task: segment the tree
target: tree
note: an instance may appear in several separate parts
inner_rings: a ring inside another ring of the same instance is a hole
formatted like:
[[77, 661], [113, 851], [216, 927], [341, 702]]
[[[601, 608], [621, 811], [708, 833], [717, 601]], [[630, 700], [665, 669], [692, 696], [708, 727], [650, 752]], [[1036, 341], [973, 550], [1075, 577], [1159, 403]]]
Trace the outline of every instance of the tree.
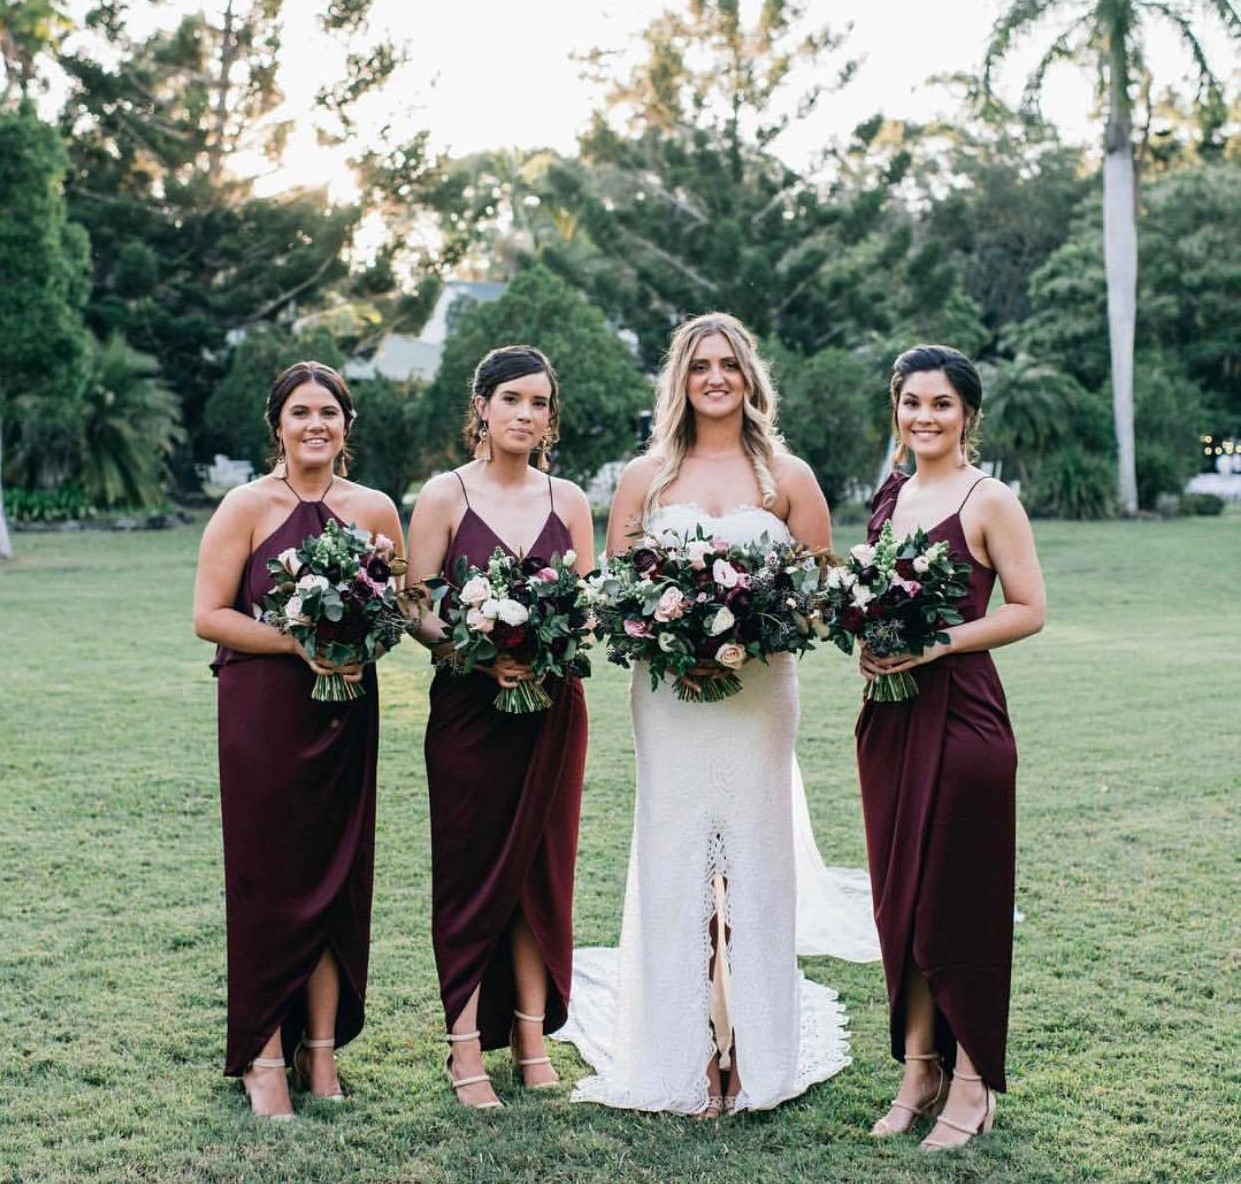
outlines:
[[789, 449], [809, 463], [830, 504], [846, 501], [860, 475], [871, 473], [878, 464], [887, 432], [887, 404], [882, 373], [862, 356], [830, 347], [806, 358], [775, 342], [768, 347], [780, 396], [779, 423]]
[[[68, 223], [61, 183], [65, 168], [64, 151], [54, 130], [40, 122], [30, 102], [23, 102], [15, 112], [0, 112], [0, 159], [5, 162], [0, 174], [0, 559], [11, 558], [12, 550], [3, 510], [4, 447], [28, 445], [42, 418], [29, 412], [40, 407], [56, 413], [80, 399], [87, 378], [88, 338], [80, 312], [86, 293], [87, 241], [80, 228]], [[63, 422], [68, 417], [55, 414], [46, 418]], [[24, 409], [20, 422], [14, 412]]]
[[54, 52], [72, 24], [66, 12], [67, 4], [55, 0], [10, 0], [0, 12], [0, 64], [3, 68], [3, 85], [0, 89], [0, 102], [8, 101], [15, 89], [22, 99], [28, 97], [36, 81], [37, 61], [45, 53]]
[[651, 405], [651, 390], [632, 355], [598, 310], [545, 268], [533, 267], [520, 273], [498, 300], [454, 312], [438, 375], [419, 401], [419, 426], [426, 473], [468, 460], [461, 438], [474, 366], [491, 348], [514, 343], [532, 344], [546, 353], [559, 374], [562, 398], [560, 441], [555, 454], [555, 470], [575, 481], [588, 480], [605, 463], [627, 455], [632, 450], [638, 410]]
[[94, 506], [139, 508], [158, 505], [167, 497], [168, 461], [174, 446], [184, 438], [178, 402], [161, 380], [156, 359], [131, 349], [121, 337], [114, 337], [93, 349], [92, 366], [83, 401], [81, 447], [77, 477]]
[[[1200, 433], [1241, 431], [1241, 399], [1236, 388], [1237, 353], [1234, 309], [1241, 278], [1241, 249], [1231, 228], [1241, 219], [1241, 168], [1225, 161], [1162, 176], [1146, 187], [1138, 240], [1146, 263], [1139, 277], [1137, 333], [1141, 346], [1135, 352], [1135, 469], [1140, 507], [1152, 507], [1159, 493], [1179, 491], [1200, 455], [1195, 437]], [[1083, 399], [1096, 408], [1107, 406], [1106, 286], [1097, 195], [1084, 203], [1065, 243], [1032, 275], [1029, 318], [1006, 331], [1006, 346], [1019, 356], [999, 369], [998, 381], [989, 387], [988, 414], [1010, 436], [1020, 421], [1020, 451], [1034, 468], [1065, 449], [1070, 438], [1110, 458], [1115, 434], [1101, 435], [1083, 420]], [[1081, 394], [1053, 407], [1046, 400], [1063, 377]], [[1053, 428], [1060, 413], [1063, 439], [1030, 428], [1032, 417]]]
[[994, 26], [984, 62], [984, 86], [991, 91], [994, 72], [1019, 39], [1050, 18], [1062, 18], [1063, 28], [1044, 53], [1027, 85], [1027, 97], [1036, 103], [1048, 70], [1056, 62], [1069, 59], [1089, 62], [1096, 72], [1106, 115], [1104, 142], [1104, 255], [1107, 285], [1108, 332], [1118, 469], [1118, 489], [1121, 511], [1130, 516], [1137, 512], [1138, 494], [1135, 457], [1133, 376], [1138, 265], [1134, 112], [1145, 64], [1142, 35], [1157, 26], [1170, 30], [1188, 51], [1198, 75], [1200, 107], [1217, 121], [1223, 94], [1191, 21], [1195, 8], [1214, 15], [1232, 39], [1241, 34], [1241, 20], [1230, 0], [1091, 0], [1086, 6], [1067, 0], [1015, 0]]
[[[88, 323], [101, 339], [121, 332], [133, 347], [157, 357], [168, 384], [178, 395], [191, 445], [177, 456], [178, 477], [192, 483], [192, 461], [213, 447], [203, 420], [204, 407], [226, 372], [232, 342], [255, 325], [270, 321], [292, 322], [324, 302], [342, 302], [356, 295], [347, 257], [361, 209], [331, 206], [324, 191], [301, 191], [260, 199], [249, 181], [230, 172], [229, 159], [241, 149], [279, 160], [290, 128], [278, 107], [277, 65], [291, 50], [281, 42], [282, 18], [292, 9], [281, 0], [230, 0], [187, 15], [174, 27], [133, 38], [121, 7], [98, 6], [77, 52], [59, 58], [72, 83], [60, 120], [74, 163], [68, 187], [72, 215], [88, 227], [95, 252]], [[343, 78], [337, 81], [326, 70], [314, 121], [323, 137], [340, 142], [348, 134], [353, 106], [388, 78], [401, 56], [365, 29], [372, 0], [333, 0], [318, 16], [343, 61]], [[365, 303], [372, 305], [399, 284], [396, 271], [379, 265], [356, 278]], [[415, 317], [426, 301], [396, 299], [395, 315]], [[368, 199], [392, 175], [371, 170], [366, 179]]]

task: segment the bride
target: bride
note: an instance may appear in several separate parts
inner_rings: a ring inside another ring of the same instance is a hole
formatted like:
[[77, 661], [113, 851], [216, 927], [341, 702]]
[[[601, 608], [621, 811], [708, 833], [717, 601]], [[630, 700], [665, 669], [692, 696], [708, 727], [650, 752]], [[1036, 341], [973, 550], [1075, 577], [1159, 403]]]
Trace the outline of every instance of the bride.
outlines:
[[[864, 873], [825, 870], [814, 846], [793, 752], [799, 713], [794, 655], [782, 654], [742, 667], [743, 692], [715, 703], [681, 703], [666, 683], [652, 693], [645, 672], [636, 672], [630, 690], [638, 769], [635, 819], [619, 950], [577, 950], [569, 1022], [557, 1036], [575, 1043], [597, 1074], [579, 1083], [573, 1100], [713, 1117], [736, 1110], [772, 1108], [849, 1064], [844, 1011], [830, 989], [806, 981], [797, 969], [798, 930], [809, 935], [802, 952], [831, 952], [860, 961], [878, 956]], [[612, 508], [606, 545], [609, 555], [626, 551], [636, 533], [692, 532], [699, 523], [710, 536], [741, 544], [766, 536], [825, 549], [832, 542], [828, 507], [808, 464], [786, 452], [775, 425], [776, 393], [749, 331], [730, 314], [712, 313], [689, 320], [676, 330], [660, 379], [651, 447], [624, 469]], [[707, 680], [715, 671], [703, 666], [690, 676]]]

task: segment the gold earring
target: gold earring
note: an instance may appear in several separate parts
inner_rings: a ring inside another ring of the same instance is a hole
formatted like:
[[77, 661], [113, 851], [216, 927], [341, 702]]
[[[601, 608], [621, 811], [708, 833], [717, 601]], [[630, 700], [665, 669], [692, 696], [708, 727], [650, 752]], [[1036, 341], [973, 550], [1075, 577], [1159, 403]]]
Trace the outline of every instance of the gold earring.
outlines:
[[477, 434], [479, 450], [486, 453], [481, 459], [489, 461], [493, 459], [492, 448], [489, 433], [489, 428], [486, 420], [481, 420]]

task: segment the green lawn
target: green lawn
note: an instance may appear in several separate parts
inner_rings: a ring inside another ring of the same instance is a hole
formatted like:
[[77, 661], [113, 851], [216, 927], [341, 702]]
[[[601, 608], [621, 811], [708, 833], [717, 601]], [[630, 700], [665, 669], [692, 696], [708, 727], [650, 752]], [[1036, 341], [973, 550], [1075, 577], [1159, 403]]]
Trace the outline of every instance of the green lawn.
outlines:
[[[1241, 782], [1241, 513], [1220, 518], [1109, 524], [1036, 524], [1050, 591], [1050, 625], [1042, 635], [998, 656], [1021, 748], [1017, 935], [1009, 1076], [994, 1135], [958, 1155], [927, 1159], [906, 1139], [874, 1146], [865, 1132], [894, 1089], [880, 968], [808, 959], [807, 974], [838, 987], [851, 1015], [854, 1065], [780, 1110], [717, 1124], [618, 1113], [513, 1090], [503, 1054], [492, 1062], [508, 1110], [489, 1118], [460, 1111], [441, 1077], [442, 1028], [429, 941], [429, 855], [421, 750], [428, 671], [423, 651], [407, 645], [383, 662], [379, 829], [369, 1025], [340, 1060], [355, 1097], [344, 1108], [310, 1104], [289, 1128], [250, 1120], [237, 1085], [220, 1076], [224, 1023], [223, 907], [209, 648], [191, 636], [189, 606], [197, 533], [17, 535], [18, 561], [0, 569], [0, 1014], [6, 1052], [0, 1095], [0, 1179], [19, 1181], [712, 1181], [1170, 1181], [1238, 1179], [1239, 1085], [1236, 792]], [[630, 826], [632, 763], [623, 674], [603, 664], [589, 688], [593, 724], [579, 870], [577, 929], [582, 944], [616, 941]], [[859, 686], [851, 663], [832, 650], [804, 660], [801, 756], [821, 848], [828, 863], [861, 863], [864, 852], [850, 741]], [[552, 1047], [566, 1077], [584, 1072], [571, 1050]]]

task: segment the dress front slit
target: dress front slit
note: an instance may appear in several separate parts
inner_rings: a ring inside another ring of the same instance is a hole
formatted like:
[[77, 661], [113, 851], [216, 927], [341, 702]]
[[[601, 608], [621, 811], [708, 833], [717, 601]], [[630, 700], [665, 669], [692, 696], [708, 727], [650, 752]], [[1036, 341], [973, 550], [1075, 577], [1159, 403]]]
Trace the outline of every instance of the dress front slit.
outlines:
[[[1014, 892], [1016, 748], [998, 675], [989, 652], [953, 653], [912, 671], [920, 691], [913, 699], [892, 703], [865, 701], [857, 725], [858, 758], [874, 907], [888, 988], [892, 1056], [904, 1059], [905, 979], [911, 965], [927, 980], [935, 1007], [935, 1044], [947, 1067], [954, 1065], [958, 1041], [991, 1089], [1006, 1089], [1005, 1055], [1010, 986]], [[957, 512], [927, 532], [933, 541], [944, 540], [971, 569], [967, 592], [957, 605], [967, 622], [985, 614], [996, 574], [971, 556]], [[873, 540], [892, 513], [905, 474], [896, 474], [878, 491], [869, 537]]]
[[[511, 927], [519, 912], [531, 931], [549, 973], [544, 1031], [553, 1032], [565, 1022], [572, 978], [572, 903], [581, 793], [585, 762], [587, 714], [579, 678], [545, 681], [553, 704], [543, 712], [510, 715], [495, 709], [496, 681], [483, 673], [456, 675], [442, 669], [434, 677], [425, 743], [432, 847], [432, 935], [446, 1025], [450, 1030], [478, 988], [478, 1024], [484, 1050], [507, 1044], [517, 1001], [511, 954]], [[444, 575], [453, 579], [459, 558], [484, 568], [501, 540], [467, 502], [467, 508], [445, 558]], [[570, 533], [552, 509], [529, 555], [546, 559], [571, 549]]]
[[[311, 698], [315, 676], [304, 661], [293, 655], [240, 653], [221, 647], [211, 667], [218, 678], [219, 760], [224, 856], [228, 969], [228, 1022], [225, 1073], [239, 1076], [276, 1030], [281, 1029], [284, 1058], [289, 1062], [305, 1025], [305, 984], [326, 949], [332, 949], [339, 971], [340, 994], [335, 1033], [336, 1047], [345, 1046], [363, 1027], [368, 965], [373, 872], [378, 714], [377, 682], [373, 664], [363, 671], [364, 696], [347, 703], [318, 703]], [[334, 515], [323, 501], [300, 501], [284, 523], [255, 549], [242, 572], [235, 608], [249, 617], [272, 587], [266, 560], [318, 533]]]

